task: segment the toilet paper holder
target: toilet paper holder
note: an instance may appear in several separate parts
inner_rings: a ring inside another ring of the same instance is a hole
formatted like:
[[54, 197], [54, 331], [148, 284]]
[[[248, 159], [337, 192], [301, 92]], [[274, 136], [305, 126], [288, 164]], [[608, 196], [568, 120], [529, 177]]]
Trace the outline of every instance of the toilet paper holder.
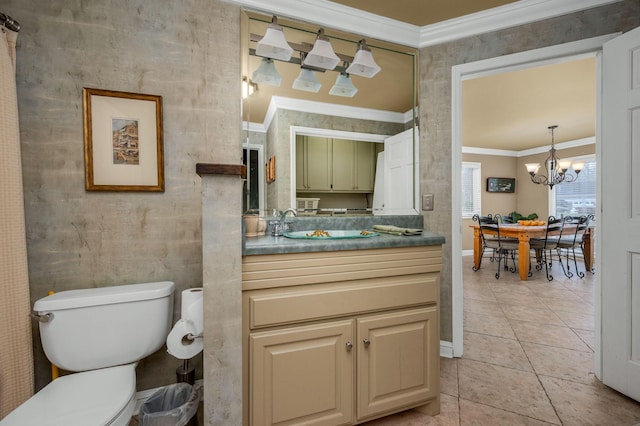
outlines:
[[201, 333], [197, 335], [191, 334], [193, 333], [189, 333], [182, 337], [182, 344], [186, 346], [186, 345], [190, 345], [192, 343], [197, 339], [203, 338], [203, 333]]
[[192, 340], [192, 341], [199, 338], [203, 338], [203, 333], [196, 335], [190, 333], [185, 336], [188, 340]]

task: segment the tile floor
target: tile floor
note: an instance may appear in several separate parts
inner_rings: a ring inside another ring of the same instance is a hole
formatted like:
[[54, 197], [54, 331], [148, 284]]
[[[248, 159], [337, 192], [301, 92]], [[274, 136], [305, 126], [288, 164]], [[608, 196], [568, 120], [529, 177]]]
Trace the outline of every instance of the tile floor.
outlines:
[[554, 281], [548, 282], [543, 271], [533, 271], [533, 277], [524, 283], [520, 281], [517, 273], [502, 272], [500, 280], [495, 280], [496, 265], [484, 259], [482, 269], [472, 272], [472, 256], [464, 257], [464, 354], [462, 358], [441, 359], [441, 415], [431, 417], [409, 411], [367, 423], [366, 426], [469, 425], [586, 425], [611, 426], [640, 424], [640, 404], [602, 385], [593, 375], [594, 303], [594, 278], [588, 273], [584, 279], [566, 279], [557, 263], [552, 270]]
[[533, 271], [533, 278], [521, 283], [517, 273], [502, 273], [499, 280], [495, 279], [496, 266], [484, 258], [480, 271], [472, 272], [472, 257], [464, 257], [464, 354], [462, 358], [441, 358], [441, 414], [432, 418], [411, 410], [366, 423], [367, 426], [484, 425], [505, 425], [622, 426], [640, 425], [640, 404], [602, 385], [593, 375], [594, 301], [594, 279], [590, 273], [583, 279], [566, 279], [557, 265], [553, 269], [554, 281], [548, 282], [543, 271]]

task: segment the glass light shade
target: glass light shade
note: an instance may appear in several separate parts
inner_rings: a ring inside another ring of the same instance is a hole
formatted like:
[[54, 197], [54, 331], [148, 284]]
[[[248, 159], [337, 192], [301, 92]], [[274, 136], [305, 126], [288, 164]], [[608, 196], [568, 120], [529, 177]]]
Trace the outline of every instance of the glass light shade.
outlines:
[[259, 56], [285, 61], [289, 61], [293, 53], [293, 49], [286, 41], [282, 28], [275, 23], [270, 23], [265, 34], [261, 40], [257, 42], [256, 53]]
[[531, 173], [537, 173], [540, 167], [540, 164], [538, 163], [526, 163], [525, 166], [528, 172]]
[[558, 160], [558, 166], [560, 170], [564, 171], [568, 170], [571, 166], [571, 161], [569, 160]]
[[320, 33], [314, 44], [312, 49], [305, 57], [302, 64], [312, 67], [320, 68], [328, 70], [333, 70], [341, 60], [334, 52], [329, 39]]
[[584, 167], [584, 163], [582, 162], [577, 162], [573, 164], [573, 168], [576, 173], [579, 173], [583, 168]]
[[356, 94], [358, 90], [353, 84], [351, 79], [348, 75], [344, 73], [340, 73], [337, 78], [336, 82], [329, 92], [331, 95], [347, 97], [352, 97]]
[[267, 58], [263, 58], [258, 69], [253, 72], [252, 76], [252, 80], [257, 83], [261, 83], [278, 87], [281, 85], [282, 78], [277, 71], [274, 64], [272, 59]]
[[294, 89], [311, 92], [317, 93], [322, 86], [315, 76], [314, 72], [310, 70], [302, 68], [299, 76], [294, 82], [292, 86]]
[[365, 46], [359, 45], [358, 49], [355, 55], [353, 63], [346, 69], [347, 73], [353, 74], [369, 78], [375, 76], [381, 69], [376, 63], [370, 50]]

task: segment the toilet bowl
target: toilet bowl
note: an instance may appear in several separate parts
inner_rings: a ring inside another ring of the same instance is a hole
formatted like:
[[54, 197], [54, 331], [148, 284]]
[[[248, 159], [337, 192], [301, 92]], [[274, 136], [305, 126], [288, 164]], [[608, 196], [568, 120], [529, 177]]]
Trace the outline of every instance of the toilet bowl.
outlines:
[[135, 407], [135, 386], [136, 380], [134, 363], [122, 366], [114, 367], [67, 375], [56, 379], [11, 413], [0, 422], [4, 426], [49, 425], [53, 426], [70, 425], [78, 426], [103, 425], [115, 426], [128, 425]]
[[91, 289], [63, 291], [39, 300], [34, 304], [34, 311], [43, 318], [50, 318], [45, 322], [40, 322], [40, 333], [46, 355], [52, 363], [66, 370], [76, 372], [61, 377], [53, 381], [0, 421], [0, 426], [91, 426], [95, 425], [124, 426], [128, 425], [135, 407], [136, 379], [135, 369], [138, 361], [162, 347], [170, 328], [173, 308], [174, 283], [170, 282], [158, 282]]

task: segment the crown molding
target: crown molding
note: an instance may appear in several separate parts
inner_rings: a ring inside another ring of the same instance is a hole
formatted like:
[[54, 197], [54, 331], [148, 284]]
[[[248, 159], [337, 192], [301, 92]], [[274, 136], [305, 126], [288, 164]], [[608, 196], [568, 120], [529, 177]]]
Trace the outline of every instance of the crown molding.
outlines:
[[229, 2], [256, 11], [299, 20], [371, 38], [395, 43], [411, 47], [418, 48], [419, 31], [420, 27], [370, 13], [357, 9], [345, 6], [326, 0], [225, 0]]
[[452, 41], [459, 39], [551, 18], [600, 6], [621, 1], [622, 0], [521, 0], [513, 3], [434, 24], [425, 26], [420, 28], [419, 44], [420, 48]]
[[[462, 154], [473, 154], [497, 156], [518, 157], [522, 157], [549, 152], [550, 144], [520, 151], [493, 149], [476, 147], [462, 147]], [[555, 144], [556, 149], [559, 150], [572, 148], [595, 144], [596, 140], [595, 136]]]
[[448, 42], [467, 37], [547, 19], [617, 2], [623, 0], [521, 0], [502, 6], [437, 23], [421, 27], [373, 14], [325, 0], [224, 0], [237, 5], [264, 13], [286, 17], [320, 25], [326, 25], [339, 30], [357, 34], [367, 37], [395, 43], [415, 48], [420, 48]]

